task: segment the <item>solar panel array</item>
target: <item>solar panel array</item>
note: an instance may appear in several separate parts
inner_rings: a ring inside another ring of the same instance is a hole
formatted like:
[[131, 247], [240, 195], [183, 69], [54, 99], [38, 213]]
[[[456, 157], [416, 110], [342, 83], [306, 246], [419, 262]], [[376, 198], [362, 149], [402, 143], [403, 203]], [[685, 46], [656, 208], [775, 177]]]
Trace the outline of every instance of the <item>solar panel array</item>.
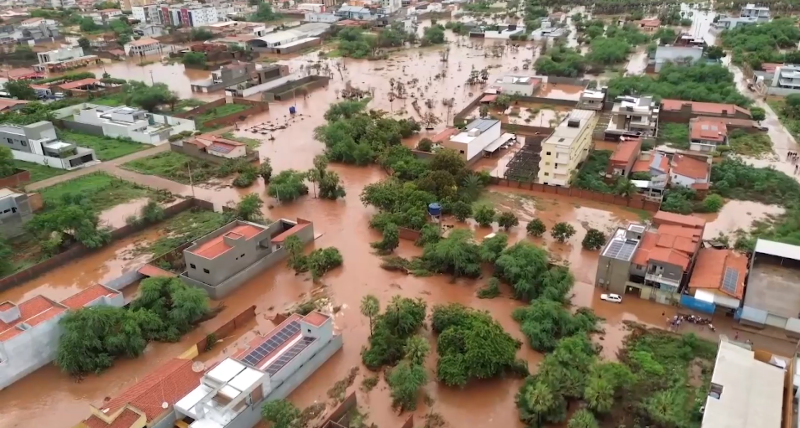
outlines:
[[316, 338], [311, 337], [304, 337], [288, 349], [275, 361], [266, 368], [266, 372], [271, 376], [273, 376], [287, 364], [298, 354], [310, 345]]
[[726, 268], [723, 280], [722, 286], [722, 290], [731, 294], [735, 294], [737, 287], [739, 272], [731, 268]]
[[242, 361], [254, 367], [267, 356], [282, 345], [298, 332], [300, 331], [300, 324], [296, 321], [292, 321], [267, 340], [244, 357]]
[[622, 260], [629, 260], [631, 257], [637, 245], [627, 241], [617, 240], [613, 240], [609, 245], [604, 255], [615, 259]]

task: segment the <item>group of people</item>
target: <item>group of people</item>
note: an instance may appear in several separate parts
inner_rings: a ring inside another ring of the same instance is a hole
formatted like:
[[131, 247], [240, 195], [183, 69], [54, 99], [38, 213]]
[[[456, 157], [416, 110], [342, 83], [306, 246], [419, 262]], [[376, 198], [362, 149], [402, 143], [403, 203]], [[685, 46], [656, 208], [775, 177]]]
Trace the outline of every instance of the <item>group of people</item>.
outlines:
[[[693, 324], [704, 325], [708, 325], [709, 329], [713, 332], [717, 331], [711, 322], [710, 318], [706, 318], [693, 315], [682, 315], [678, 314], [671, 318], [667, 317], [665, 319], [666, 324], [670, 330], [678, 330], [684, 321], [689, 322]], [[663, 312], [662, 316], [666, 314]]]
[[800, 166], [798, 163], [798, 152], [794, 152], [790, 151], [787, 154], [787, 160], [791, 163], [795, 165], [794, 175], [798, 175], [798, 170]]

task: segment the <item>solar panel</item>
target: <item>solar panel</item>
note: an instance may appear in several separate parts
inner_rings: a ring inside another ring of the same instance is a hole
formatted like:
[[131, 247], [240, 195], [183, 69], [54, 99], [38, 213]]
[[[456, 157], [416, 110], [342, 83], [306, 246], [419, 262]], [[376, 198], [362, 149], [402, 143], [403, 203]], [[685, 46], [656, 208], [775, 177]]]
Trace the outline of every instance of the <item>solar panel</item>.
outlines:
[[604, 255], [615, 259], [624, 260], [629, 260], [633, 253], [637, 244], [621, 240], [616, 239], [611, 241]]
[[312, 337], [304, 337], [288, 349], [275, 361], [266, 368], [266, 372], [273, 376], [287, 364], [297, 355], [311, 344], [316, 339]]
[[292, 321], [259, 346], [246, 355], [242, 360], [249, 365], [254, 366], [260, 361], [275, 350], [277, 349], [298, 332], [300, 331], [300, 324], [296, 321]]
[[722, 286], [722, 290], [731, 294], [735, 294], [737, 287], [739, 272], [731, 268], [726, 268], [723, 280]]

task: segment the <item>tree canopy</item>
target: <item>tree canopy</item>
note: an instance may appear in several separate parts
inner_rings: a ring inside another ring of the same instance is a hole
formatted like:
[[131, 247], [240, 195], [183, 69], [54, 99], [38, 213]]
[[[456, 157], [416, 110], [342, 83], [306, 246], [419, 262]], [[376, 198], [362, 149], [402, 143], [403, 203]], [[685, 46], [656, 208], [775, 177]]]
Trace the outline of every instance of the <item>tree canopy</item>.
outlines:
[[560, 339], [581, 333], [585, 334], [595, 331], [598, 319], [589, 308], [581, 308], [574, 315], [565, 307], [563, 302], [551, 300], [547, 298], [538, 298], [530, 302], [529, 306], [515, 309], [511, 317], [520, 324], [523, 334], [527, 337], [532, 348], [541, 352], [550, 352], [556, 347]]
[[[732, 59], [733, 63], [741, 65], [746, 63], [754, 69], [759, 69], [763, 63], [796, 63], [800, 58], [800, 54], [795, 50], [800, 39], [800, 31], [793, 18], [778, 18], [769, 22], [752, 25], [737, 26], [729, 30], [723, 31], [720, 37], [724, 47], [732, 50], [733, 54]], [[794, 50], [783, 52], [788, 48], [792, 48]]]
[[[394, 365], [404, 357], [407, 340], [421, 328], [425, 320], [427, 304], [421, 299], [413, 299], [394, 296], [382, 315], [372, 315], [372, 334], [369, 340], [369, 347], [362, 350], [362, 361], [366, 367], [372, 370], [377, 370], [385, 365]], [[368, 314], [375, 314], [374, 306], [371, 302]]]

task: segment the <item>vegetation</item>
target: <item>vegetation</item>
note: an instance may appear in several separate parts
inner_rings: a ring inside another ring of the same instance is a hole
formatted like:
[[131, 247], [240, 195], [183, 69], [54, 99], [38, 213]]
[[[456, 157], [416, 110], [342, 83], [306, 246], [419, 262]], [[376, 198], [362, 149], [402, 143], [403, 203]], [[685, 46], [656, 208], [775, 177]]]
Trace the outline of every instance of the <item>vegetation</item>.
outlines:
[[[301, 415], [301, 411], [289, 401], [285, 399], [279, 399], [277, 400], [270, 400], [264, 403], [261, 410], [262, 419], [270, 423], [272, 428], [300, 428], [299, 423]], [[269, 3], [260, 3], [260, 4], [269, 6]]]
[[259, 2], [257, 5], [257, 10], [250, 18], [251, 21], [260, 22], [267, 22], [276, 20], [281, 17], [272, 10], [272, 4], [265, 2]]
[[426, 340], [420, 336], [411, 336], [406, 340], [405, 351], [405, 358], [394, 368], [389, 373], [387, 377], [387, 382], [390, 388], [393, 407], [399, 408], [401, 412], [407, 410], [415, 410], [421, 388], [428, 381], [427, 374], [423, 364], [426, 357], [430, 350], [430, 346]]
[[197, 52], [191, 51], [184, 54], [182, 58], [182, 62], [184, 65], [188, 65], [192, 66], [201, 67], [201, 68], [205, 66], [207, 60], [205, 52]]
[[111, 160], [137, 152], [149, 148], [149, 146], [126, 139], [87, 134], [83, 133], [66, 130], [59, 130], [59, 136], [65, 141], [74, 143], [79, 146], [89, 148], [94, 150], [98, 158], [103, 161]]
[[728, 144], [732, 152], [740, 155], [752, 157], [759, 157], [765, 155], [771, 154], [773, 150], [772, 146], [772, 142], [769, 136], [765, 133], [760, 132], [752, 133], [748, 133], [740, 129], [733, 129], [728, 136]]
[[33, 183], [64, 174], [69, 171], [52, 167], [33, 163], [15, 160], [13, 162], [14, 167], [21, 170], [25, 170], [29, 172], [31, 178], [30, 183]]
[[458, 201], [452, 205], [452, 212], [454, 216], [458, 221], [464, 222], [468, 218], [472, 216], [472, 206], [464, 201]]
[[541, 237], [546, 231], [546, 227], [542, 221], [538, 218], [534, 218], [527, 224], [526, 229], [527, 233], [532, 236], [537, 237]]
[[44, 188], [40, 190], [45, 206], [45, 212], [52, 208], [56, 208], [62, 203], [70, 204], [79, 200], [81, 205], [91, 210], [99, 212], [128, 201], [149, 196], [153, 193], [149, 190], [142, 186], [114, 177], [102, 172], [97, 172], [77, 177], [73, 179]]
[[195, 122], [198, 126], [203, 126], [206, 122], [223, 117], [238, 113], [249, 108], [247, 105], [239, 104], [230, 104], [225, 104], [202, 113], [194, 118]]
[[99, 306], [70, 311], [60, 322], [64, 332], [59, 341], [56, 363], [63, 371], [75, 376], [81, 376], [92, 372], [97, 373], [111, 366], [115, 358], [122, 357], [132, 358], [141, 355], [149, 340], [175, 342], [184, 334], [191, 330], [195, 324], [209, 313], [208, 297], [202, 290], [185, 285], [179, 278], [150, 278], [142, 281], [139, 296], [126, 308]]
[[536, 62], [534, 66], [538, 73], [545, 75], [568, 77], [578, 77], [584, 74], [586, 63], [586, 58], [577, 50], [562, 45], [558, 45], [553, 48], [546, 51]]
[[768, 101], [769, 105], [778, 116], [781, 122], [790, 132], [795, 138], [800, 138], [800, 95], [796, 94], [791, 94], [780, 100], [772, 100]]
[[551, 236], [559, 242], [563, 243], [571, 237], [577, 232], [572, 225], [568, 223], [564, 222], [560, 222], [555, 224], [551, 230]]
[[281, 202], [291, 202], [300, 197], [308, 194], [308, 188], [305, 183], [306, 174], [292, 169], [281, 171], [281, 172], [272, 178], [268, 190], [268, 195], [277, 199]]
[[588, 155], [577, 175], [573, 180], [572, 184], [575, 188], [590, 190], [603, 193], [612, 193], [612, 188], [602, 179], [607, 169], [613, 152], [606, 150], [591, 150]]
[[[800, 55], [795, 48], [800, 40], [800, 31], [797, 27], [794, 18], [779, 18], [766, 23], [749, 26], [738, 26], [732, 29], [722, 32], [721, 37], [722, 45], [732, 51], [732, 63], [739, 65], [746, 64], [754, 69], [759, 69], [763, 63], [793, 63], [800, 59]], [[789, 47], [793, 50], [786, 51]]]
[[582, 248], [589, 250], [598, 250], [604, 246], [606, 242], [606, 238], [602, 231], [598, 230], [599, 229], [589, 228], [582, 242]]
[[516, 226], [520, 223], [517, 217], [513, 212], [509, 211], [504, 211], [499, 214], [497, 218], [498, 225], [507, 231], [512, 227]]
[[664, 123], [659, 130], [659, 140], [675, 148], [688, 150], [690, 146], [689, 126], [687, 124], [673, 123]]
[[437, 346], [439, 357], [436, 370], [438, 380], [448, 386], [465, 386], [470, 380], [495, 378], [508, 372], [527, 375], [527, 363], [516, 361], [516, 352], [522, 344], [510, 336], [487, 312], [474, 310], [457, 303], [434, 306], [432, 318], [432, 330], [438, 335]]
[[430, 27], [426, 27], [423, 31], [422, 46], [427, 46], [440, 44], [444, 44], [446, 40], [444, 32], [444, 28], [441, 24], [437, 24], [433, 23]]
[[745, 107], [749, 106], [753, 102], [737, 91], [731, 71], [720, 65], [709, 65], [702, 63], [686, 66], [667, 63], [661, 70], [657, 76], [641, 75], [630, 75], [612, 78], [608, 83], [609, 96], [616, 97], [621, 95], [644, 94], [652, 94], [658, 99], [666, 98], [719, 103], [730, 103]]
[[496, 217], [496, 211], [491, 205], [487, 204], [482, 204], [477, 206], [474, 210], [473, 216], [480, 226], [485, 227], [489, 227], [494, 221]]
[[248, 164], [244, 161], [234, 161], [230, 160], [222, 164], [215, 164], [190, 156], [171, 151], [161, 153], [148, 157], [134, 160], [124, 164], [122, 167], [142, 174], [153, 175], [184, 184], [193, 184], [202, 183], [214, 178], [223, 178], [241, 170]]
[[234, 207], [233, 214], [236, 219], [250, 222], [263, 223], [264, 219], [261, 210], [263, 206], [263, 202], [257, 193], [251, 193], [242, 197], [238, 203]]
[[497, 278], [491, 277], [488, 281], [485, 287], [480, 288], [477, 293], [477, 297], [481, 299], [491, 299], [500, 296], [501, 292], [499, 288], [500, 282]]
[[137, 250], [154, 256], [158, 256], [166, 253], [178, 247], [182, 244], [199, 238], [221, 227], [232, 220], [229, 216], [206, 210], [189, 210], [181, 213], [165, 221], [160, 228], [160, 237], [152, 243], [145, 247], [140, 248]]
[[399, 232], [397, 226], [391, 223], [383, 227], [383, 232], [382, 240], [371, 244], [372, 247], [378, 250], [380, 254], [388, 254], [390, 253], [399, 246]]
[[480, 244], [479, 251], [480, 257], [483, 262], [494, 263], [508, 245], [508, 236], [504, 233], [497, 233], [493, 236], [485, 238]]
[[426, 315], [426, 303], [421, 299], [413, 299], [394, 296], [383, 314], [373, 315], [372, 320], [373, 331], [369, 340], [369, 346], [362, 351], [362, 363], [371, 370], [377, 370], [386, 365], [393, 365], [399, 362], [405, 355], [405, 347], [407, 342], [423, 325]]
[[36, 100], [37, 96], [36, 92], [30, 85], [28, 81], [22, 80], [17, 80], [15, 81], [8, 81], [5, 85], [5, 89], [12, 98], [16, 98], [22, 100]]
[[313, 251], [307, 256], [302, 254], [304, 244], [295, 234], [286, 239], [284, 245], [288, 255], [288, 265], [297, 273], [310, 272], [314, 281], [318, 281], [324, 274], [342, 265], [343, 259], [338, 249], [334, 247], [321, 248]]

